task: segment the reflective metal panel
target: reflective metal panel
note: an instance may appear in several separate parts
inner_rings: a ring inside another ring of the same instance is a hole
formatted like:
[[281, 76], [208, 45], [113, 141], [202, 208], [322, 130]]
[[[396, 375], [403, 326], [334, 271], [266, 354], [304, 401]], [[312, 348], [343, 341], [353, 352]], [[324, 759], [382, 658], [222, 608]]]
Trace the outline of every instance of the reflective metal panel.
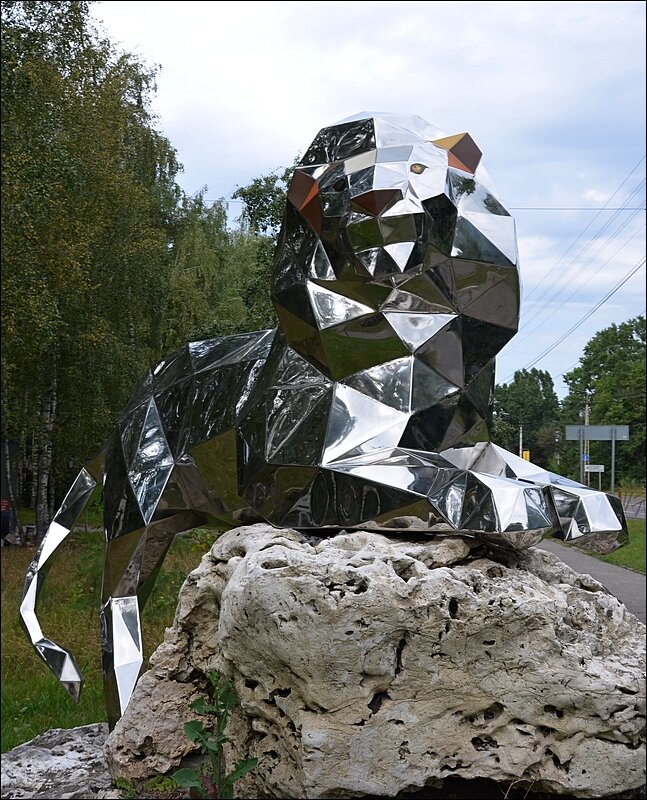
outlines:
[[466, 132], [448, 136], [415, 115], [360, 114], [320, 131], [294, 171], [275, 257], [272, 295], [280, 328], [187, 344], [152, 368], [137, 387], [99, 461], [82, 470], [55, 517], [26, 576], [21, 616], [32, 644], [75, 699], [83, 679], [70, 653], [44, 637], [35, 612], [44, 575], [82, 510], [103, 480], [106, 549], [101, 618], [104, 676], [110, 723], [114, 724], [129, 700], [143, 662], [139, 615], [174, 534], [196, 525], [234, 526], [257, 521], [326, 533], [366, 526], [392, 532], [413, 526], [417, 533], [472, 534], [493, 546], [521, 549], [537, 543], [547, 532], [599, 552], [608, 552], [628, 540], [620, 502], [523, 460], [490, 442], [495, 356], [518, 328], [520, 294], [514, 221], [499, 199], [481, 162], [481, 151]]

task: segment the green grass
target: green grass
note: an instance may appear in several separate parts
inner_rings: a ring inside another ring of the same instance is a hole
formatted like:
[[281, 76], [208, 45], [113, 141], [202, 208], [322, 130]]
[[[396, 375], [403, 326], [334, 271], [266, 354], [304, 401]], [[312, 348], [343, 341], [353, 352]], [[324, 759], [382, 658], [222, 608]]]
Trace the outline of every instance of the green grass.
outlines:
[[630, 536], [630, 540], [629, 544], [605, 556], [601, 556], [600, 560], [613, 564], [626, 567], [640, 572], [646, 574], [646, 561], [647, 557], [646, 548], [646, 524], [645, 520], [629, 519], [627, 520]]
[[[19, 623], [18, 612], [25, 572], [36, 550], [32, 547], [6, 547], [1, 550], [2, 629], [1, 674], [2, 727], [0, 733], [0, 751], [4, 752], [53, 727], [68, 728], [106, 720], [103, 694], [98, 621], [103, 554], [102, 533], [78, 533], [62, 546], [63, 552], [45, 582], [40, 605], [40, 618], [45, 635], [67, 648], [74, 654], [85, 677], [85, 684], [79, 704], [74, 703], [30, 645]], [[163, 639], [164, 631], [172, 622], [180, 586], [190, 571], [196, 567], [217, 534], [197, 530], [189, 537], [176, 537], [143, 614], [144, 652], [146, 659]]]
[[[631, 569], [646, 574], [646, 524], [644, 520], [632, 519], [627, 519], [627, 523], [630, 537], [629, 543], [609, 554], [604, 556], [599, 555], [587, 549], [582, 548], [581, 552], [606, 562]], [[553, 534], [546, 534], [544, 538], [551, 540]], [[577, 540], [568, 545], [577, 548]]]
[[[103, 523], [103, 508], [101, 502], [97, 499], [88, 506], [79, 520], [78, 526], [78, 530], [82, 530], [86, 526], [89, 528], [102, 529]], [[21, 525], [35, 524], [35, 509], [27, 507], [23, 507], [19, 509], [19, 517]]]
[[[609, 554], [604, 556], [599, 555], [586, 549], [580, 550], [586, 554], [606, 562], [631, 569], [646, 574], [646, 524], [644, 520], [632, 519], [626, 519], [630, 536], [629, 543]], [[577, 549], [577, 539], [570, 545]], [[547, 534], [544, 538], [552, 539], [552, 534]]]

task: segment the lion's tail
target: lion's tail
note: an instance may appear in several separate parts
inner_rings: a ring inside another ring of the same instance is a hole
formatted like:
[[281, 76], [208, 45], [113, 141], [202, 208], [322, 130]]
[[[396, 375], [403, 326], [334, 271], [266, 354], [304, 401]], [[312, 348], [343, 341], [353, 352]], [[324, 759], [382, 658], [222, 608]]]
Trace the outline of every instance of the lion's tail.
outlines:
[[102, 484], [105, 456], [103, 451], [95, 460], [81, 470], [48, 528], [41, 544], [27, 571], [20, 608], [20, 618], [29, 638], [35, 649], [54, 673], [76, 703], [79, 699], [83, 683], [83, 677], [73, 656], [66, 650], [44, 636], [36, 613], [40, 593], [48, 571], [60, 553], [59, 547], [68, 536], [80, 515]]

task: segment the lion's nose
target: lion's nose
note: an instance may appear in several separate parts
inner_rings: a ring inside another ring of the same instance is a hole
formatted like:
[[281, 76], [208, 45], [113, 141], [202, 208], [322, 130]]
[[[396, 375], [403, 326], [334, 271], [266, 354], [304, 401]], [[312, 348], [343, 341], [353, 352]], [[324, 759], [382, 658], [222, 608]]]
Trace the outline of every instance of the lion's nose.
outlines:
[[402, 190], [395, 188], [388, 189], [379, 189], [368, 191], [352, 197], [352, 203], [357, 206], [362, 212], [377, 216], [394, 203], [403, 199]]

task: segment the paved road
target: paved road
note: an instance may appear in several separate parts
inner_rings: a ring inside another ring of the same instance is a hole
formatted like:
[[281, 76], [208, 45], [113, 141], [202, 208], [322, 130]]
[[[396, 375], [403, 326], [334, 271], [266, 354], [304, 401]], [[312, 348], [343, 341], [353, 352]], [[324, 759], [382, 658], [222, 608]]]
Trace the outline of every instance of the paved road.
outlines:
[[632, 518], [645, 520], [646, 516], [646, 500], [644, 496], [636, 496], [630, 495], [622, 498], [622, 502], [624, 510], [626, 516]]
[[539, 546], [553, 553], [577, 572], [589, 574], [601, 583], [625, 605], [643, 624], [647, 624], [646, 596], [646, 589], [647, 583], [645, 575], [622, 567], [606, 563], [579, 551], [572, 547], [565, 546], [555, 539], [544, 539]]

